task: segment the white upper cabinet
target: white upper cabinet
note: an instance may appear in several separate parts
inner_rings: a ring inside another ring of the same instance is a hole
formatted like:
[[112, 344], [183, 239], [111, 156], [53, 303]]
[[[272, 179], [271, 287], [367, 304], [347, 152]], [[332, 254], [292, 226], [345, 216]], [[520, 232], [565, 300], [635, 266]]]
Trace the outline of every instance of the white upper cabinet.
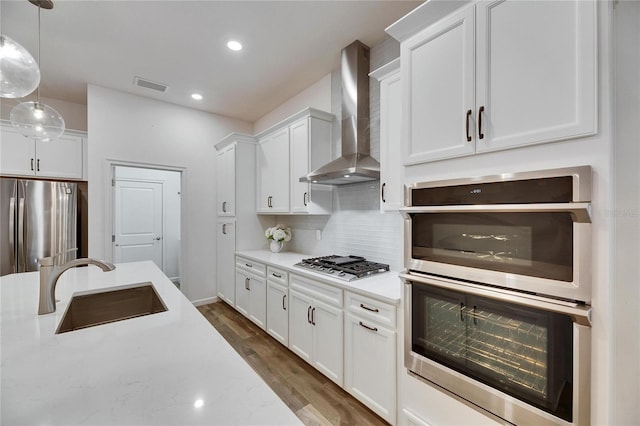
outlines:
[[261, 139], [259, 143], [257, 160], [258, 174], [257, 188], [258, 197], [256, 201], [258, 212], [267, 213], [285, 213], [289, 211], [289, 171], [290, 166], [289, 161], [289, 127], [279, 130]]
[[[546, 142], [594, 134], [597, 130], [597, 40], [596, 1], [573, 0], [544, 2], [528, 1], [481, 1], [476, 6], [477, 26], [476, 49], [477, 55], [476, 74], [477, 87], [476, 94], [478, 139], [476, 145], [476, 152], [496, 150], [517, 146]], [[484, 113], [477, 112], [484, 107]]]
[[329, 162], [331, 158], [331, 123], [333, 118], [331, 114], [312, 109], [306, 109], [287, 119], [259, 135], [259, 143], [257, 159], [258, 174], [257, 187], [257, 212], [272, 214], [330, 214], [332, 207], [332, 188], [328, 186], [299, 182], [299, 178], [316, 168]]
[[71, 179], [83, 179], [84, 143], [82, 136], [66, 133], [56, 140], [45, 142], [36, 141], [26, 138], [12, 127], [3, 125], [1, 129], [0, 144], [0, 173], [4, 175], [31, 176]]
[[401, 45], [401, 64], [404, 87], [404, 158], [405, 164], [414, 164], [432, 160], [468, 155], [474, 152], [473, 138], [466, 132], [467, 122], [471, 120], [474, 107], [474, 16], [472, 7], [457, 12], [413, 37]]
[[400, 60], [396, 59], [369, 74], [380, 81], [380, 207], [382, 211], [394, 211], [402, 207], [404, 203], [403, 193], [402, 140], [402, 89], [400, 73]]
[[331, 159], [331, 121], [326, 119], [313, 117], [306, 117], [291, 125], [290, 130], [291, 190], [291, 213], [330, 214], [332, 209], [332, 187], [327, 185], [319, 185], [306, 182], [300, 182], [298, 179], [316, 168], [328, 163]]
[[217, 210], [218, 216], [227, 216], [231, 217], [235, 216], [236, 194], [235, 178], [236, 156], [236, 144], [231, 144], [218, 152], [217, 187]]
[[[423, 28], [406, 29], [417, 20], [402, 19], [388, 30], [400, 38], [404, 109], [403, 125], [404, 163], [408, 165], [484, 152], [587, 136], [597, 132], [597, 41], [596, 2], [575, 0], [549, 2], [508, 0], [492, 1], [486, 0], [467, 6]], [[426, 4], [417, 9], [419, 15], [434, 6]]]

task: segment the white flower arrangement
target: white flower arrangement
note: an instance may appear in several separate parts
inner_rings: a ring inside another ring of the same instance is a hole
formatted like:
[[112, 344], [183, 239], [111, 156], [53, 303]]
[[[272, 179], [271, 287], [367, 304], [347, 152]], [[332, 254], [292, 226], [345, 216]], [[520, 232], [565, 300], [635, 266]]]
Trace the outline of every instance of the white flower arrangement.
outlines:
[[280, 242], [287, 242], [291, 240], [292, 236], [291, 229], [282, 224], [277, 224], [276, 226], [267, 228], [265, 235], [268, 240], [274, 240]]

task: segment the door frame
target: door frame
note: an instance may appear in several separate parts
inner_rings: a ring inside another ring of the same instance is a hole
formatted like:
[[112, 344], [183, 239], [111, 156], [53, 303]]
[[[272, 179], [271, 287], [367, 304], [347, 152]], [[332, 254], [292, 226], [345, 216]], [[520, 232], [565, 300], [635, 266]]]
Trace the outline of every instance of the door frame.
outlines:
[[[187, 199], [184, 190], [186, 188], [187, 172], [186, 168], [169, 165], [149, 163], [135, 162], [120, 160], [107, 159], [105, 163], [105, 169], [104, 176], [107, 176], [104, 182], [105, 206], [104, 237], [104, 250], [106, 261], [114, 262], [114, 253], [112, 241], [112, 235], [115, 235], [115, 219], [114, 210], [115, 206], [114, 187], [112, 184], [115, 182], [115, 168], [119, 166], [174, 172], [180, 173], [180, 184], [181, 188], [180, 207], [180, 251], [179, 260], [180, 282], [180, 289], [186, 296], [188, 285], [188, 271], [186, 267], [188, 257], [187, 248], [187, 239], [184, 237], [186, 233], [186, 223], [185, 223]], [[163, 257], [164, 253], [164, 238], [163, 240]]]

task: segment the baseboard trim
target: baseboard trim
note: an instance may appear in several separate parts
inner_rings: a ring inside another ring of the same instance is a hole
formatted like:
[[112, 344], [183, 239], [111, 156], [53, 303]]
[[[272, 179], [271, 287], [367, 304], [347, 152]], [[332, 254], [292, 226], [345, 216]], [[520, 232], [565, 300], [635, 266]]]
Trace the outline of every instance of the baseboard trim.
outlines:
[[214, 303], [220, 301], [219, 297], [215, 296], [215, 297], [208, 298], [192, 301], [192, 304], [197, 307], [200, 306], [209, 304]]

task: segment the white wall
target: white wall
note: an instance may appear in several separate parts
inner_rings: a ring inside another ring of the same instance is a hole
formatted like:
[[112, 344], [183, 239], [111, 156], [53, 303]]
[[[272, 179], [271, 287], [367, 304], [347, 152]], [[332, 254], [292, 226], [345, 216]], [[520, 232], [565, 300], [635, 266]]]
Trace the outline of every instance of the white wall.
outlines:
[[259, 119], [254, 123], [253, 134], [257, 134], [265, 130], [292, 115], [306, 108], [315, 108], [324, 111], [331, 111], [331, 73], [327, 75], [298, 94], [286, 101], [275, 109], [270, 112]]
[[[87, 131], [87, 106], [80, 104], [70, 102], [51, 98], [41, 97], [41, 102], [53, 108], [60, 113], [65, 121], [65, 127], [70, 130]], [[22, 102], [35, 101], [35, 95], [31, 95], [24, 98], [18, 99], [14, 99], [0, 98], [0, 118], [9, 120], [11, 109], [16, 105]]]
[[252, 131], [252, 124], [108, 89], [92, 85], [88, 86], [88, 130], [90, 137], [88, 158], [89, 166], [89, 256], [111, 259], [110, 242], [111, 213], [104, 208], [110, 201], [110, 164], [122, 162], [144, 166], [178, 169], [183, 171], [182, 204], [182, 288], [190, 300], [195, 302], [214, 298], [216, 293], [214, 264], [215, 260], [215, 195], [216, 157], [214, 144], [232, 131], [248, 133]]
[[115, 180], [122, 180], [152, 182], [157, 182], [162, 183], [163, 227], [162, 241], [163, 247], [163, 271], [173, 282], [179, 282], [180, 278], [180, 249], [181, 237], [180, 233], [181, 221], [181, 173], [176, 171], [131, 167], [116, 166], [114, 172]]

